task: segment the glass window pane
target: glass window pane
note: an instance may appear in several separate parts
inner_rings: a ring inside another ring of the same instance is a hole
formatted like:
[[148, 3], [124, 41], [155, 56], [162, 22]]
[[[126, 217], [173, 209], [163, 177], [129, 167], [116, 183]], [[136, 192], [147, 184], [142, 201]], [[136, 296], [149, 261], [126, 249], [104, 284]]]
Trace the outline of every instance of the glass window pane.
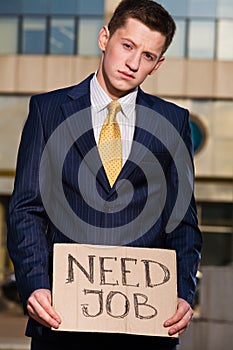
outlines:
[[77, 4], [78, 6], [78, 13], [81, 15], [98, 15], [102, 16], [104, 13], [104, 0], [78, 0]]
[[228, 233], [227, 234], [221, 233], [208, 232], [204, 232], [203, 237], [203, 241], [202, 262], [202, 266], [208, 266], [206, 265], [215, 266], [219, 266], [228, 265], [232, 263], [232, 255], [231, 251], [232, 241], [232, 235]]
[[[75, 14], [76, 12], [76, 0], [51, 0], [49, 1], [50, 7], [50, 11], [48, 11], [52, 14], [64, 14], [62, 15], [69, 14]], [[90, 2], [89, 3], [90, 5]]]
[[74, 54], [75, 31], [75, 22], [73, 18], [53, 18], [51, 21], [51, 26], [50, 43], [49, 41], [50, 49], [50, 53], [53, 54]]
[[7, 17], [5, 18], [0, 18], [0, 54], [8, 54], [17, 53], [17, 48], [18, 42], [17, 38], [18, 36], [18, 19], [16, 18]]
[[221, 18], [233, 18], [233, 1], [231, 0], [218, 0], [218, 17]]
[[0, 0], [0, 13], [3, 14], [13, 14], [20, 13], [21, 7], [21, 1], [17, 0]]
[[203, 58], [210, 59], [214, 58], [214, 53], [215, 31], [215, 22], [213, 21], [202, 21], [194, 20], [190, 22], [188, 42], [188, 56], [192, 58]]
[[173, 16], [179, 16], [186, 17], [188, 13], [188, 1], [186, 0], [170, 1], [172, 0], [162, 0], [158, 2]]
[[233, 215], [233, 207], [232, 203], [226, 203], [204, 202], [202, 203], [201, 214], [201, 221], [202, 225], [213, 226], [225, 226], [232, 227]]
[[22, 12], [25, 14], [35, 14], [33, 13], [42, 14], [47, 14], [48, 12], [48, 5], [50, 3], [46, 0], [38, 0], [34, 1], [30, 0], [22, 0]]
[[184, 57], [185, 55], [185, 44], [186, 28], [186, 24], [185, 20], [176, 20], [176, 25], [177, 27], [175, 35], [173, 40], [170, 46], [167, 51], [166, 56], [171, 57]]
[[[81, 18], [79, 22], [78, 29], [78, 43], [77, 48], [78, 54], [83, 55], [99, 55], [100, 51], [98, 45], [98, 35], [99, 31], [103, 25], [103, 21], [104, 20], [100, 19]], [[87, 38], [87, 32], [88, 34], [88, 41]]]
[[233, 34], [232, 36], [233, 30], [233, 20], [220, 20], [218, 24], [218, 38], [217, 43], [218, 41], [217, 50], [217, 58], [221, 60], [233, 60]]
[[217, 0], [189, 0], [189, 16], [194, 17], [196, 16], [201, 17], [211, 17], [215, 18], [216, 16]]
[[46, 43], [46, 34], [45, 36], [46, 28], [46, 22], [45, 18], [24, 18], [23, 21], [23, 42], [22, 53], [31, 54], [43, 54], [45, 53]]

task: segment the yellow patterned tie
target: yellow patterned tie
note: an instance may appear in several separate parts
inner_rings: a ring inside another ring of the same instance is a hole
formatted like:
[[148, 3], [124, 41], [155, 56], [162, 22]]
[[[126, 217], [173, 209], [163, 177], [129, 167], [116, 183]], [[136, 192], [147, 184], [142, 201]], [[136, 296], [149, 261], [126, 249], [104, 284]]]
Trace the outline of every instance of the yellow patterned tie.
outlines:
[[112, 101], [108, 106], [108, 114], [106, 119], [102, 127], [100, 134], [98, 146], [99, 151], [102, 162], [109, 181], [111, 187], [112, 187], [122, 167], [122, 154], [121, 135], [119, 125], [116, 120], [116, 115], [121, 109], [121, 104], [117, 101]]

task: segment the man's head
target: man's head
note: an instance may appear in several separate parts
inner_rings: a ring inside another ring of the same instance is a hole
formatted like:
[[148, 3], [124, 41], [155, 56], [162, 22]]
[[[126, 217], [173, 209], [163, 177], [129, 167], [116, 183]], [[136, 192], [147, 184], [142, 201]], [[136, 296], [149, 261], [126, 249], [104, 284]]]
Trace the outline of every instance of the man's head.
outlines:
[[108, 28], [111, 36], [115, 33], [116, 30], [125, 25], [128, 18], [133, 18], [138, 20], [144, 24], [152, 30], [156, 31], [164, 35], [166, 39], [162, 54], [167, 50], [172, 41], [176, 28], [175, 22], [168, 12], [159, 4], [151, 0], [122, 0], [119, 4], [110, 20], [108, 24]]
[[99, 47], [102, 52], [101, 60], [97, 74], [97, 78], [100, 84], [105, 91], [112, 99], [116, 99], [127, 94], [132, 91], [144, 81], [148, 75], [152, 75], [160, 66], [165, 58], [163, 55], [170, 43], [174, 34], [175, 28], [175, 24], [173, 20], [166, 10], [156, 3], [150, 0], [123, 0], [116, 9], [108, 25], [103, 26], [99, 34], [98, 41]]

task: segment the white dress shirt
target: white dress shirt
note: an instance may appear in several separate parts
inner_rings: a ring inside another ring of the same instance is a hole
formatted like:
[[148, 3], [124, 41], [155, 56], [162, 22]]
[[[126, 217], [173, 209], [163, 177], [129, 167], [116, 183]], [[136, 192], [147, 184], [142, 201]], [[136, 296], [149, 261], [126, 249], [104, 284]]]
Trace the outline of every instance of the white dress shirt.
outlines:
[[[130, 153], [131, 148], [132, 144], [135, 126], [135, 108], [137, 93], [138, 89], [136, 88], [135, 90], [123, 97], [118, 100], [120, 103], [122, 108], [120, 112], [117, 114], [116, 119], [120, 127], [121, 132], [122, 144], [122, 166], [125, 163]], [[107, 106], [112, 100], [103, 89], [100, 85], [95, 74], [92, 79], [90, 83], [90, 91], [92, 111], [92, 122], [96, 144], [98, 145], [99, 138], [101, 129], [108, 112]]]

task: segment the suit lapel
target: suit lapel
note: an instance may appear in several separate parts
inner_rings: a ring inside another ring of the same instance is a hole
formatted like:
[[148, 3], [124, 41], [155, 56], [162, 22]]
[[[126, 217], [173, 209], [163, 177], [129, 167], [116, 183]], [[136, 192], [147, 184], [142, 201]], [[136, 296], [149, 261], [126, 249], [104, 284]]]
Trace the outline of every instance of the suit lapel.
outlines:
[[97, 181], [109, 192], [109, 184], [104, 171], [99, 154], [95, 140], [92, 124], [91, 108], [90, 95], [90, 81], [92, 76], [90, 76], [80, 84], [74, 87], [68, 95], [71, 100], [68, 102], [61, 105], [61, 108], [71, 136], [74, 144], [80, 154], [87, 164], [89, 168], [96, 177]]
[[[152, 108], [148, 101], [144, 98], [144, 92], [139, 88], [136, 105], [136, 120], [135, 129], [131, 151], [129, 157], [124, 166], [119, 176], [119, 180], [124, 178], [128, 178], [129, 176], [140, 163], [148, 152], [153, 138], [156, 132], [157, 125], [155, 117], [156, 112]], [[146, 128], [145, 125], [145, 118], [146, 120]], [[145, 131], [149, 130], [150, 132]]]

